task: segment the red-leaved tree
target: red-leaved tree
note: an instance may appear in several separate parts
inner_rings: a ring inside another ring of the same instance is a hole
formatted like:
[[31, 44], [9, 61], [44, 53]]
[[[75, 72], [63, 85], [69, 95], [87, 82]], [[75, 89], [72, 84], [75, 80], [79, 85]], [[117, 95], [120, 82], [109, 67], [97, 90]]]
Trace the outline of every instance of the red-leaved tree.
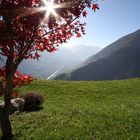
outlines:
[[37, 59], [40, 57], [39, 52], [45, 51], [52, 52], [56, 50], [60, 44], [64, 43], [68, 40], [74, 35], [79, 38], [83, 34], [85, 33], [84, 24], [80, 22], [80, 16], [86, 17], [87, 14], [86, 9], [89, 8], [93, 9], [95, 11], [99, 9], [98, 4], [95, 3], [95, 0], [0, 0], [0, 55], [6, 58], [5, 66], [0, 69], [1, 82], [0, 83], [0, 94], [3, 94], [4, 98], [4, 107], [0, 109], [0, 120], [2, 131], [2, 140], [9, 140], [13, 136], [11, 124], [9, 118], [9, 110], [11, 102], [11, 98], [14, 92], [14, 87], [18, 85], [19, 86], [23, 85], [32, 81], [32, 77], [22, 74], [20, 74], [17, 69], [22, 60], [27, 59]]

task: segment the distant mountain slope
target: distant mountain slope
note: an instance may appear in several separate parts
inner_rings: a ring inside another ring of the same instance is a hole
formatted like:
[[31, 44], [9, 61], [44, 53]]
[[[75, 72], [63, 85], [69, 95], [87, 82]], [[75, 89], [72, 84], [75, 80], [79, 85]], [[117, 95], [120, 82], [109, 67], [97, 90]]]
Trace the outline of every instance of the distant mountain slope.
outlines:
[[126, 36], [113, 43], [105, 48], [100, 52], [97, 54], [93, 56], [92, 56], [86, 60], [83, 67], [79, 68], [71, 73], [67, 74], [63, 74], [56, 77], [55, 79], [75, 80], [107, 80], [120, 79], [124, 79], [134, 77], [140, 77], [140, 30], [137, 31]]
[[69, 48], [70, 51], [76, 54], [77, 57], [82, 58], [83, 62], [84, 61], [91, 56], [91, 55], [96, 54], [102, 49], [96, 46], [88, 45], [84, 45], [80, 44], [82, 45], [73, 46]]
[[90, 63], [95, 62], [96, 60], [104, 58], [117, 51], [120, 49], [133, 46], [136, 42], [139, 46], [140, 44], [139, 38], [140, 36], [140, 30], [136, 30], [138, 31], [129, 34], [119, 39], [106, 47], [98, 53], [94, 55], [94, 54], [87, 59], [83, 64], [82, 62], [82, 65], [86, 65]]

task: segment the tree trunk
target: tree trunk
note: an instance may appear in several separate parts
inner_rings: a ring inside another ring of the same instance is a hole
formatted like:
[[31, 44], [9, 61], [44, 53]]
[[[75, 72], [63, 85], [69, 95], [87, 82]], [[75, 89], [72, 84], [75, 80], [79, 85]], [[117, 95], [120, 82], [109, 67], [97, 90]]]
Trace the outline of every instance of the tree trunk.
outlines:
[[13, 59], [10, 57], [8, 57], [6, 62], [5, 73], [6, 73], [5, 78], [6, 81], [5, 86], [3, 91], [4, 97], [4, 106], [1, 110], [0, 115], [0, 121], [2, 132], [2, 138], [0, 139], [5, 140], [11, 140], [13, 136], [12, 132], [12, 128], [9, 117], [9, 111], [11, 103], [11, 98], [13, 91], [13, 79], [15, 71], [14, 68]]
[[3, 116], [0, 121], [2, 130], [2, 136], [1, 140], [12, 140], [12, 136], [13, 137], [11, 124], [9, 119], [9, 115], [8, 115], [4, 113], [3, 114], [4, 118]]
[[9, 118], [9, 111], [11, 103], [11, 97], [12, 93], [13, 85], [12, 81], [10, 79], [13, 79], [9, 77], [9, 78], [8, 77], [9, 81], [7, 81], [4, 91], [4, 102], [5, 102], [4, 106], [1, 111], [1, 116], [0, 120], [2, 132], [2, 140], [11, 140], [13, 135], [12, 133], [12, 129], [11, 124]]

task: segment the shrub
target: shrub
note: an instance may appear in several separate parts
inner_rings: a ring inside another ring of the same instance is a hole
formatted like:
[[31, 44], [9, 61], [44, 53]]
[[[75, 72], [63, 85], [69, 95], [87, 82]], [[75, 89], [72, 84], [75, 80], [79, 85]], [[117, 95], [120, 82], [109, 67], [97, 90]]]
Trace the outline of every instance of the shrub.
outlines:
[[43, 96], [39, 94], [33, 93], [28, 93], [23, 96], [21, 97], [25, 100], [24, 111], [33, 111], [38, 110], [41, 106], [44, 100]]

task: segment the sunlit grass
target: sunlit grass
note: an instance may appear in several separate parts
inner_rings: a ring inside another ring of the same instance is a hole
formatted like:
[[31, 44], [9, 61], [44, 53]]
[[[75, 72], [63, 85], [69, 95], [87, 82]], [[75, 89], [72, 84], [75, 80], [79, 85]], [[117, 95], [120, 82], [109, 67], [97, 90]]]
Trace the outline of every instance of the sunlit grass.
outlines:
[[93, 82], [76, 82], [54, 81], [44, 81], [42, 80], [36, 81], [31, 85], [24, 87], [20, 92], [25, 93], [31, 91], [35, 92], [40, 93], [45, 96], [45, 101], [43, 106], [43, 110], [35, 112], [22, 113], [18, 115], [11, 117], [14, 130], [17, 140], [96, 140], [136, 140], [140, 139], [140, 132], [139, 134], [140, 126], [140, 89], [139, 82], [140, 84], [140, 79], [131, 79], [133, 80], [115, 81]]

